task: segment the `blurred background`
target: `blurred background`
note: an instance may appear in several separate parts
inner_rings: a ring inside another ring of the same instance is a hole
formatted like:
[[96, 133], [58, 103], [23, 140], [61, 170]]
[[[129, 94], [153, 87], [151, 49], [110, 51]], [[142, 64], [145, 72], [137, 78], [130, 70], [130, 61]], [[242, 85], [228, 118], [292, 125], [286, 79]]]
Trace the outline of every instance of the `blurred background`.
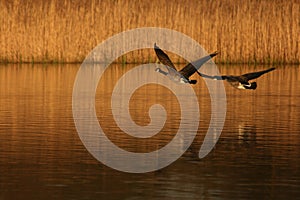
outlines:
[[[184, 33], [197, 41], [209, 52], [218, 50], [222, 53], [215, 59], [218, 63], [300, 63], [300, 39], [299, 35], [300, 29], [300, 2], [296, 0], [287, 1], [283, 0], [268, 1], [252, 0], [254, 1], [232, 0], [217, 1], [209, 0], [193, 0], [189, 1], [177, 0], [154, 0], [150, 2], [146, 0], [134, 0], [130, 1], [114, 0], [94, 0], [80, 1], [58, 0], [23, 0], [0, 0], [0, 62], [82, 62], [85, 57], [96, 45], [117, 33], [139, 27], [160, 27], [172, 29]], [[142, 51], [122, 56], [117, 62], [145, 62], [155, 59], [153, 52], [147, 51]]]

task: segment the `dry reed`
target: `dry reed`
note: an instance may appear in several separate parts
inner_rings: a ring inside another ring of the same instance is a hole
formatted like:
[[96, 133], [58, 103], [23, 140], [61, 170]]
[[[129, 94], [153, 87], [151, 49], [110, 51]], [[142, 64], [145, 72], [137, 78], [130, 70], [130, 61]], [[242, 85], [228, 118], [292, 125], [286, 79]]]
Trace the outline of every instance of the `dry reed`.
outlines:
[[[300, 0], [287, 1], [281, 0], [270, 1], [266, 0], [255, 0], [251, 1], [235, 0], [214, 1], [210, 0], [193, 0], [189, 1], [177, 0], [155, 0], [151, 1], [141, 0], [128, 1], [114, 0], [94, 0], [82, 1], [50, 0], [46, 1], [38, 0], [31, 1], [27, 0], [0, 0], [0, 60], [6, 62], [82, 62], [86, 55], [99, 43], [111, 36], [122, 31], [140, 27], [147, 27], [151, 26], [168, 28], [182, 32], [195, 39], [208, 51], [220, 50], [221, 54], [216, 58], [216, 62], [235, 63], [300, 63], [300, 41], [299, 37], [300, 27]], [[120, 62], [144, 62], [156, 59], [153, 51], [142, 51], [128, 54], [119, 59]]]

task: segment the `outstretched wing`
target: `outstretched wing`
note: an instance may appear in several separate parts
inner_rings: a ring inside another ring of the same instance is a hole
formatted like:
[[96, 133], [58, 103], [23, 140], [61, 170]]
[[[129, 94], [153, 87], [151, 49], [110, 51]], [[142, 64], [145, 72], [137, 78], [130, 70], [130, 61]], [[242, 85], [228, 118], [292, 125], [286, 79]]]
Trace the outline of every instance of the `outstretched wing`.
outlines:
[[212, 76], [201, 73], [197, 71], [197, 72], [201, 77], [217, 80], [225, 80], [230, 83], [233, 87], [238, 87], [239, 83], [245, 84], [249, 84], [245, 78], [240, 76], [231, 76], [233, 75], [225, 76], [226, 75], [220, 76]]
[[202, 77], [216, 80], [225, 80], [229, 77], [225, 76], [212, 76], [205, 74], [199, 72], [199, 71], [195, 71]]
[[258, 78], [259, 77], [264, 74], [269, 72], [275, 70], [274, 66], [273, 68], [269, 68], [269, 69], [257, 72], [249, 73], [241, 75], [243, 78], [244, 76], [247, 81]]
[[155, 42], [154, 47], [154, 49], [157, 56], [160, 62], [165, 65], [176, 70], [177, 71], [174, 65], [166, 53], [161, 50], [156, 44]]
[[196, 72], [198, 72], [197, 70], [205, 63], [213, 57], [217, 55], [218, 54], [217, 50], [216, 52], [212, 53], [209, 55], [201, 58], [197, 60], [187, 64], [184, 68], [179, 71], [179, 73], [183, 75], [184, 77], [188, 79], [188, 78]]

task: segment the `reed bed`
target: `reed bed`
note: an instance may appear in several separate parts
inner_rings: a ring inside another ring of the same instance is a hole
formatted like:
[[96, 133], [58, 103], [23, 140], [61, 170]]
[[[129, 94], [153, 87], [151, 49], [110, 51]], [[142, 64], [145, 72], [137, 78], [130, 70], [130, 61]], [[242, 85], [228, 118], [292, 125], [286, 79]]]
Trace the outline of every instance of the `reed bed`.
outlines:
[[[154, 0], [150, 1], [144, 0], [123, 1], [119, 0], [89, 0], [85, 1], [51, 0], [46, 1], [38, 0], [0, 0], [0, 61], [5, 62], [82, 62], [86, 55], [98, 44], [114, 34], [127, 30], [139, 27], [162, 27], [172, 29], [186, 34], [196, 40], [209, 52], [218, 50], [222, 53], [214, 60], [223, 63], [300, 63], [300, 0], [282, 0], [269, 1], [265, 0], [223, 0], [218, 1], [208, 0]], [[147, 62], [156, 59], [153, 51], [143, 50], [129, 53], [116, 61], [120, 62]], [[181, 62], [181, 58], [176, 58], [175, 61]]]

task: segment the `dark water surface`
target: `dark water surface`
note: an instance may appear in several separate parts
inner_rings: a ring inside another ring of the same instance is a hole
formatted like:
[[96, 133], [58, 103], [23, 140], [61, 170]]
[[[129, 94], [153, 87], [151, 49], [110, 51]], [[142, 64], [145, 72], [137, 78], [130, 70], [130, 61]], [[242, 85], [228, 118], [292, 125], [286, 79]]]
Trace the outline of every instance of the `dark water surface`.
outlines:
[[[242, 91], [232, 88], [229, 84], [224, 82], [227, 99], [227, 111], [225, 125], [221, 135], [213, 151], [203, 159], [198, 159], [198, 153], [209, 124], [211, 115], [209, 94], [203, 80], [195, 75], [198, 83], [193, 87], [198, 97], [201, 116], [197, 135], [193, 143], [182, 157], [167, 167], [155, 172], [140, 174], [133, 174], [116, 171], [100, 163], [86, 150], [77, 133], [72, 114], [72, 90], [79, 65], [2, 65], [0, 69], [0, 199], [294, 199], [300, 197], [300, 70], [299, 66], [280, 66], [274, 71], [258, 79], [258, 88], [254, 91]], [[149, 152], [164, 146], [171, 140], [179, 126], [180, 114], [175, 96], [162, 87], [153, 84], [138, 90], [132, 97], [130, 103], [130, 113], [133, 120], [141, 126], [149, 123], [148, 111], [150, 104], [161, 103], [167, 111], [168, 119], [162, 132], [151, 139], [137, 140], [128, 137], [117, 128], [110, 113], [110, 95], [115, 83], [125, 71], [134, 66], [111, 65], [105, 73], [98, 86], [96, 100], [96, 111], [99, 122], [111, 140], [124, 149], [134, 152]], [[239, 74], [268, 68], [268, 66], [219, 66], [221, 74]]]

